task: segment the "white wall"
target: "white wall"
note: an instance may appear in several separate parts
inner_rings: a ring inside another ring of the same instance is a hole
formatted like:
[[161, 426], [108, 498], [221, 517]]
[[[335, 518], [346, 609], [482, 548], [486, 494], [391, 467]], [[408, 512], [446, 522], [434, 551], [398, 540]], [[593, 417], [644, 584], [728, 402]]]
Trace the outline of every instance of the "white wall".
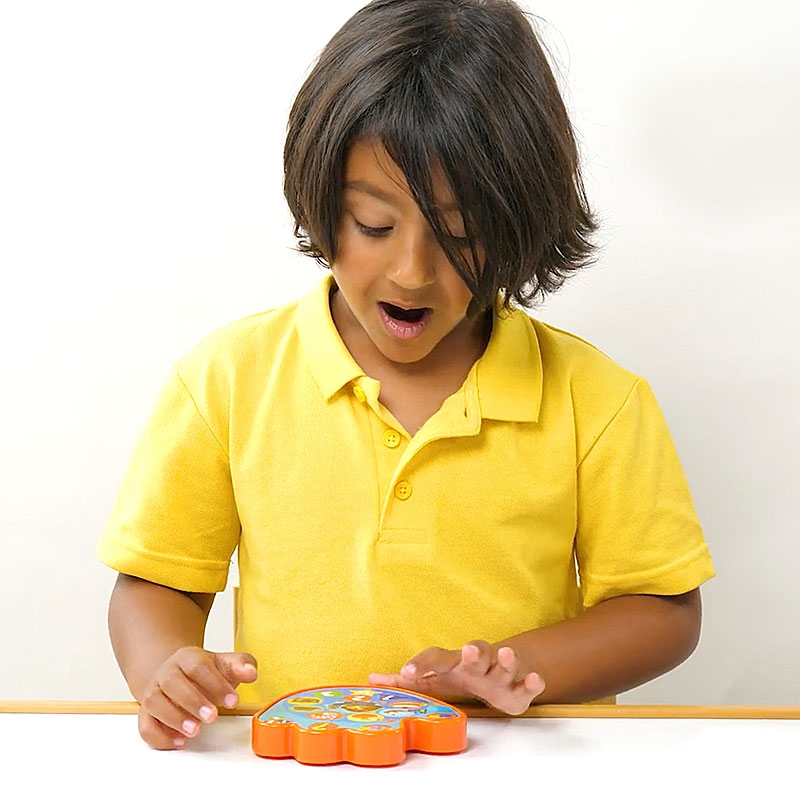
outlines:
[[[288, 106], [314, 55], [361, 0], [294, 0], [291, 17], [265, 2], [29, 1], [0, 4], [0, 419], [4, 425], [0, 453], [0, 698], [127, 698], [107, 641], [104, 610], [114, 576], [95, 560], [94, 549], [136, 438], [172, 362], [202, 336], [225, 322], [294, 297], [317, 281], [318, 268], [295, 254], [281, 192], [281, 143]], [[800, 283], [796, 243], [800, 180], [797, 41], [800, 14], [789, 0], [765, 0], [746, 14], [723, 2], [530, 1], [561, 67], [584, 151], [590, 196], [604, 220], [602, 262], [570, 283], [539, 314], [583, 336], [650, 380], [663, 406], [685, 466], [720, 575], [705, 588], [705, 628], [700, 649], [683, 668], [623, 698], [632, 702], [800, 704], [800, 586], [792, 574], [800, 556], [797, 514], [800, 372], [797, 308]], [[230, 601], [223, 595], [212, 615], [210, 647], [230, 647]]]

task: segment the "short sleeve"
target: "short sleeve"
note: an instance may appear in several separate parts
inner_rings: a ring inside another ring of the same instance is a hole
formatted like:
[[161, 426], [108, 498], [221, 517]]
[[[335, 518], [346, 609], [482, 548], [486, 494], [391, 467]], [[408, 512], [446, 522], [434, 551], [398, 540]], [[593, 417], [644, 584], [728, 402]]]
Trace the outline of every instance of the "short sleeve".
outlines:
[[714, 575], [710, 554], [693, 504], [685, 476], [665, 421], [651, 390], [645, 381], [638, 378], [623, 403], [579, 464], [578, 473], [578, 520], [576, 551], [584, 607], [591, 607], [608, 598], [625, 594], [677, 595], [692, 590]]
[[213, 593], [225, 589], [230, 559], [239, 539], [240, 529], [226, 448], [216, 437], [177, 371], [169, 380], [137, 445], [111, 516], [98, 544], [97, 552], [101, 561], [118, 571], [185, 591]]

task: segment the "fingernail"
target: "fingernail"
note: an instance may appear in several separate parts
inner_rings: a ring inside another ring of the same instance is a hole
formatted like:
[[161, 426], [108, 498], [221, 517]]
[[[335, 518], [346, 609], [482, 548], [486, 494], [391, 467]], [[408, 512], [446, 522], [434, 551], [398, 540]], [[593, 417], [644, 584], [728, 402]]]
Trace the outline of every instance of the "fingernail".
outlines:
[[206, 722], [210, 722], [214, 716], [214, 710], [210, 707], [202, 707], [198, 712], [201, 719]]
[[183, 748], [186, 744], [186, 739], [182, 737], [177, 737], [173, 739], [173, 745], [177, 748]]
[[187, 720], [182, 723], [182, 729], [190, 736], [194, 735], [198, 729], [198, 725], [195, 721]]
[[224, 699], [224, 703], [225, 707], [231, 709], [235, 708], [238, 703], [238, 698], [236, 694], [228, 694]]
[[408, 679], [412, 679], [416, 676], [417, 670], [416, 666], [413, 664], [406, 664], [401, 668], [400, 673], [403, 678]]

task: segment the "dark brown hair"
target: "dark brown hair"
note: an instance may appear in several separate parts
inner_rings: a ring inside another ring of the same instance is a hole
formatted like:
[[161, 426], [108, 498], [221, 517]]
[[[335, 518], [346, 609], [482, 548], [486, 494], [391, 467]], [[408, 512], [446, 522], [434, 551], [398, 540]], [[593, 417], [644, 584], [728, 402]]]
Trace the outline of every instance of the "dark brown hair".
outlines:
[[[537, 297], [556, 290], [571, 272], [590, 263], [593, 247], [588, 238], [597, 225], [585, 197], [574, 134], [550, 66], [526, 14], [512, 0], [374, 0], [349, 19], [324, 48], [291, 108], [284, 153], [284, 192], [294, 220], [299, 250], [328, 266], [335, 260], [341, 208], [344, 164], [350, 147], [356, 140], [378, 139], [401, 169], [417, 203], [447, 255], [482, 309], [490, 306], [499, 292], [507, 305], [513, 300], [529, 307]], [[473, 256], [469, 259], [449, 238], [447, 227], [437, 214], [431, 181], [432, 166], [441, 166], [463, 216]], [[482, 266], [474, 267], [478, 247], [483, 254]]]

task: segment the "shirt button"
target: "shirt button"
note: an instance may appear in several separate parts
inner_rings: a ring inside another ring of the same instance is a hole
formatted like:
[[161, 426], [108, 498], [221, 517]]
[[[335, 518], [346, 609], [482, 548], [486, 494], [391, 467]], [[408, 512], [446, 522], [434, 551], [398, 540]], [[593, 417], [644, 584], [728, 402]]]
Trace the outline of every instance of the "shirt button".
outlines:
[[388, 429], [383, 432], [382, 438], [384, 445], [391, 449], [397, 448], [400, 443], [401, 439], [400, 435], [396, 430]]
[[357, 400], [362, 403], [366, 402], [366, 394], [362, 387], [356, 384], [353, 389], [353, 393]]
[[397, 498], [401, 500], [406, 500], [411, 497], [412, 492], [412, 488], [411, 484], [405, 481], [400, 481], [395, 485], [394, 493]]

